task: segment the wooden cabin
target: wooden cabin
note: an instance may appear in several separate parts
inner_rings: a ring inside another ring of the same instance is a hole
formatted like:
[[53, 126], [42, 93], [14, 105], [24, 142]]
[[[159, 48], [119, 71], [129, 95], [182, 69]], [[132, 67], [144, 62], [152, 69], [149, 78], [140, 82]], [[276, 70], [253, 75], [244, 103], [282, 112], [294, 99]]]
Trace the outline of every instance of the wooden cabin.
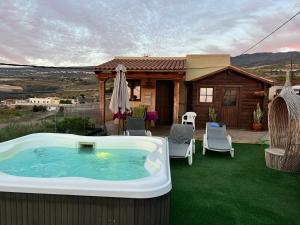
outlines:
[[129, 96], [131, 107], [142, 105], [146, 105], [149, 111], [156, 111], [158, 114], [158, 120], [155, 122], [160, 125], [170, 125], [178, 122], [179, 115], [180, 83], [183, 88], [184, 86], [185, 72], [185, 57], [116, 57], [114, 59], [105, 63], [95, 67], [95, 72], [99, 81], [99, 99], [100, 109], [103, 119], [105, 118], [105, 84], [108, 79], [114, 78], [116, 73], [115, 69], [118, 64], [122, 64], [127, 68], [126, 76], [128, 84]]
[[185, 57], [117, 57], [107, 62], [95, 67], [95, 72], [99, 82], [99, 105], [103, 122], [105, 117], [105, 84], [107, 80], [115, 77], [115, 69], [118, 64], [123, 64], [127, 69], [126, 76], [128, 83], [129, 97], [132, 108], [139, 105], [144, 105], [148, 106], [148, 111], [156, 111], [158, 115], [157, 125], [169, 125], [180, 122], [181, 116], [187, 111], [193, 111], [197, 113], [196, 122], [196, 127], [200, 129], [205, 127], [205, 123], [209, 120], [208, 111], [209, 106], [213, 106], [217, 113], [217, 117], [218, 121], [223, 122], [229, 127], [236, 128], [250, 129], [253, 121], [253, 111], [259, 102], [264, 114], [263, 120], [264, 128], [267, 128], [268, 96], [270, 86], [272, 86], [273, 82], [234, 66], [230, 65], [230, 55], [188, 55]]
[[187, 91], [188, 95], [187, 100], [187, 110], [197, 112], [196, 127], [203, 128], [209, 117], [208, 108], [213, 106], [217, 114], [217, 121], [221, 121], [231, 128], [236, 128], [251, 129], [253, 121], [253, 112], [258, 102], [264, 113], [263, 120], [264, 129], [267, 127], [268, 104], [269, 88], [272, 84], [272, 81], [265, 79], [241, 69], [233, 66], [227, 66], [227, 67], [194, 79], [191, 81], [187, 82]]

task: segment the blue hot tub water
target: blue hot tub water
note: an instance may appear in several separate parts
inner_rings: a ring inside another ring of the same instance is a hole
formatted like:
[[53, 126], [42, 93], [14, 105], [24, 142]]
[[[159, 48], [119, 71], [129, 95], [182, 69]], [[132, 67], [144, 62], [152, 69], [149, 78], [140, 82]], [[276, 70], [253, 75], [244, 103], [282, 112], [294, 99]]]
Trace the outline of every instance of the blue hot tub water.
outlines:
[[102, 180], [128, 180], [142, 178], [150, 175], [144, 166], [146, 158], [149, 152], [141, 149], [97, 149], [91, 152], [80, 152], [77, 148], [54, 147], [42, 147], [31, 149], [23, 150], [12, 157], [4, 160], [0, 160], [0, 171], [11, 175], [27, 177], [57, 178], [60, 177], [81, 177]]

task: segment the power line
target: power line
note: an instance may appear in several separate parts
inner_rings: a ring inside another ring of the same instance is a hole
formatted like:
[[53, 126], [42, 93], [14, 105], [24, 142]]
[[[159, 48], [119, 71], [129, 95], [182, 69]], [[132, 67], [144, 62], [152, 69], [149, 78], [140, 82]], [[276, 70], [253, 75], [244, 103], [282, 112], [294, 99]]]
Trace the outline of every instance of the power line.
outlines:
[[298, 15], [300, 14], [300, 11], [298, 12], [286, 21], [279, 26], [274, 30], [266, 36], [253, 45], [249, 48], [240, 54], [242, 55], [246, 53], [258, 45], [269, 37], [284, 26], [292, 20]]
[[47, 66], [40, 66], [25, 64], [21, 64], [7, 63], [0, 63], [1, 66], [9, 66], [24, 67], [41, 67], [45, 68]]
[[48, 66], [41, 66], [37, 65], [23, 64], [7, 63], [1, 63], [0, 61], [0, 66], [7, 66], [24, 67], [38, 68], [49, 69], [79, 69], [83, 67], [93, 67], [91, 66], [83, 66], [79, 67], [81, 66], [64, 67]]

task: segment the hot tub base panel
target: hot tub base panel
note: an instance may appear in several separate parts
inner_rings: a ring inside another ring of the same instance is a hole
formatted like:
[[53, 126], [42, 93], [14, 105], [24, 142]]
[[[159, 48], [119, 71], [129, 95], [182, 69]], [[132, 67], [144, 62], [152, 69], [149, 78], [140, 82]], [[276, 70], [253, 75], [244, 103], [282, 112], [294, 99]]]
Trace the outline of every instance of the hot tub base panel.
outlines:
[[161, 225], [169, 225], [169, 219], [170, 198], [169, 194], [154, 198], [146, 199], [115, 198], [103, 197], [96, 197], [61, 195], [39, 194], [0, 192], [0, 225], [146, 225], [150, 224]]

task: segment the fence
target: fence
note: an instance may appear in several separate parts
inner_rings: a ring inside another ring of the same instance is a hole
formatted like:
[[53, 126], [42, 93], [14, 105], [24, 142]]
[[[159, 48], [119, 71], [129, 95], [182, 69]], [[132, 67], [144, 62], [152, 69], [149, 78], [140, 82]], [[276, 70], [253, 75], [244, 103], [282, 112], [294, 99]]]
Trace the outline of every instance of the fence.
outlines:
[[52, 123], [54, 132], [72, 133], [84, 135], [88, 135], [98, 130], [103, 127], [103, 123], [101, 113], [99, 109], [99, 103], [88, 103], [86, 104], [66, 105], [61, 107], [50, 116], [47, 117], [42, 120], [42, 123]]
[[101, 113], [99, 109], [99, 104], [97, 103], [90, 103], [86, 104], [81, 104], [65, 106], [64, 106], [62, 111], [58, 110], [57, 116], [61, 116], [62, 113], [64, 118], [73, 117], [79, 117], [84, 119], [88, 119], [93, 123], [94, 123], [96, 127], [99, 127], [103, 125], [103, 121], [101, 121]]
[[[65, 105], [60, 107], [55, 111], [47, 112], [31, 112], [27, 115], [18, 119], [14, 119], [7, 121], [3, 122], [0, 126], [0, 142], [8, 140], [32, 133], [43, 132], [47, 132], [70, 133], [82, 135], [104, 135], [105, 133], [103, 129], [104, 126], [99, 108], [99, 103], [94, 103]], [[107, 112], [109, 117], [111, 113]], [[107, 106], [108, 109], [108, 103]]]

